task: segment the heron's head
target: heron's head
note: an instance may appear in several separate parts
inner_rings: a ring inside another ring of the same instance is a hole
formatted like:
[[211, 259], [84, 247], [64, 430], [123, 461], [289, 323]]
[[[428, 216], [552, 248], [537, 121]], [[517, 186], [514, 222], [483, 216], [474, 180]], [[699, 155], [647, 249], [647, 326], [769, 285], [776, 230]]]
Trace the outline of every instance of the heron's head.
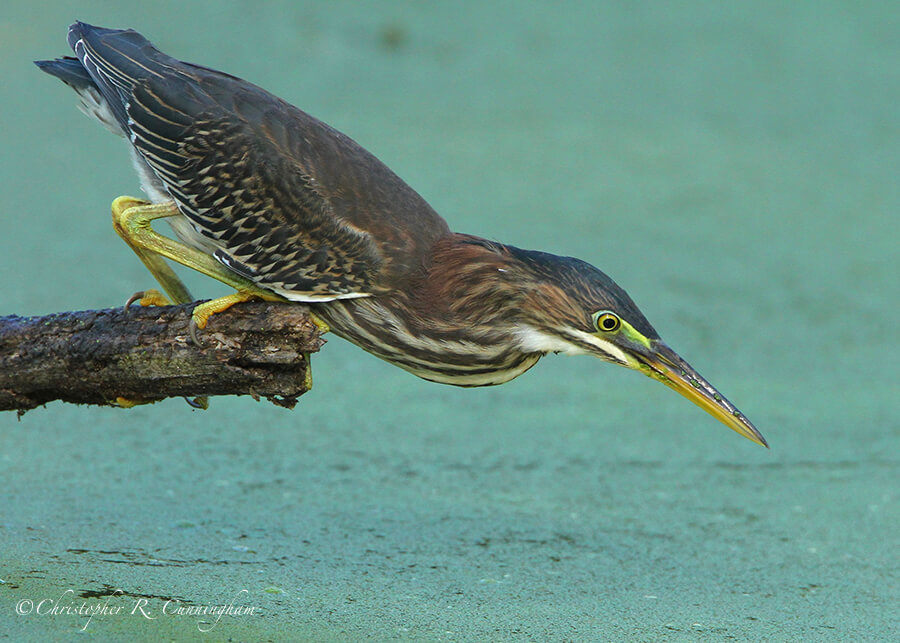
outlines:
[[762, 435], [735, 406], [662, 340], [628, 294], [603, 272], [589, 264], [577, 259], [511, 248], [528, 291], [519, 301], [521, 320], [516, 330], [522, 350], [548, 353], [585, 354], [641, 372], [673, 389], [743, 436], [763, 446], [768, 446]]

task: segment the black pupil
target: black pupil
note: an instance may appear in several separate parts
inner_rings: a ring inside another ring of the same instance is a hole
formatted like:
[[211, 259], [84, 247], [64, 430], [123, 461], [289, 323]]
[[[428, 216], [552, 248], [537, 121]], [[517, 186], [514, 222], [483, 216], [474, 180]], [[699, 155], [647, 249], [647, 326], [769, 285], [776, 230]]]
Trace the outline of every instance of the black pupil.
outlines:
[[616, 326], [616, 321], [614, 317], [610, 316], [607, 316], [602, 319], [602, 326], [604, 330], [613, 330]]

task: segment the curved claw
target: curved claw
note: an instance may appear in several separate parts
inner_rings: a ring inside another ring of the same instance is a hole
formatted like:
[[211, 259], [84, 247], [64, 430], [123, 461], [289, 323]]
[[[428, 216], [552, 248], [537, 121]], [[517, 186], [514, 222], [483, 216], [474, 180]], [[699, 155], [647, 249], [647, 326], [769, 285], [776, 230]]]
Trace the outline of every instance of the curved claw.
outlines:
[[139, 302], [141, 306], [165, 306], [172, 305], [171, 301], [159, 291], [155, 289], [150, 289], [143, 291], [137, 291], [129, 297], [125, 304], [126, 309], [136, 302]]
[[192, 341], [196, 346], [201, 347], [203, 346], [198, 334], [199, 326], [197, 321], [192, 316], [189, 326], [189, 331], [190, 337]]
[[144, 297], [145, 291], [137, 291], [130, 296], [127, 300], [124, 306], [125, 308], [129, 308], [133, 303], [140, 300]]
[[259, 298], [260, 295], [254, 292], [238, 291], [237, 292], [209, 301], [199, 304], [194, 308], [191, 316], [190, 329], [191, 338], [196, 346], [202, 346], [196, 330], [205, 328], [211, 316], [225, 311], [235, 304], [248, 301]]
[[205, 396], [197, 396], [199, 397], [190, 398], [186, 397], [184, 398], [188, 405], [195, 409], [207, 410], [209, 406], [209, 398]]

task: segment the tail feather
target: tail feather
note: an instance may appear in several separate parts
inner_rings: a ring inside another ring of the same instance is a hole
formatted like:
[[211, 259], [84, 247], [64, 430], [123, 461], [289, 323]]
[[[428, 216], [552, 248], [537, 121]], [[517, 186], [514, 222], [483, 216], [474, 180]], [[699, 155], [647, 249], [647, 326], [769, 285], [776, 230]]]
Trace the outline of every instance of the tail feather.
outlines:
[[95, 84], [81, 63], [77, 58], [68, 56], [50, 60], [33, 61], [42, 71], [58, 78], [77, 91], [89, 86], [94, 86]]
[[125, 136], [125, 130], [120, 121], [112, 109], [109, 102], [102, 94], [94, 81], [79, 59], [72, 57], [64, 57], [53, 60], [34, 61], [39, 69], [61, 80], [78, 94], [80, 100], [79, 109], [88, 116], [97, 120], [113, 133], [120, 136]]
[[68, 42], [77, 57], [67, 57], [35, 63], [41, 70], [60, 79], [75, 90], [81, 99], [80, 109], [88, 115], [100, 121], [111, 131], [119, 135], [124, 135], [129, 131], [127, 109], [135, 84], [148, 77], [160, 75], [159, 67], [175, 61], [159, 51], [143, 36], [132, 30], [107, 29], [76, 21], [68, 30]]

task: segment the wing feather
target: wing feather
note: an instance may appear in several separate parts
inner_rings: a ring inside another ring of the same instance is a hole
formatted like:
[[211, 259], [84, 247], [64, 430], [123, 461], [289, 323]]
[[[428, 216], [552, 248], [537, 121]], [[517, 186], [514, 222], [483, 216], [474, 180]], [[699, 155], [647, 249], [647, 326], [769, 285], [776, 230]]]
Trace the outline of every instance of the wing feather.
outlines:
[[105, 30], [78, 23], [70, 29], [70, 43], [139, 154], [196, 230], [208, 240], [216, 258], [231, 269], [289, 298], [316, 300], [383, 294], [404, 286], [414, 273], [421, 269], [434, 242], [450, 232], [445, 223], [422, 198], [378, 160], [346, 136], [256, 86], [229, 75], [166, 57], [135, 31]]

